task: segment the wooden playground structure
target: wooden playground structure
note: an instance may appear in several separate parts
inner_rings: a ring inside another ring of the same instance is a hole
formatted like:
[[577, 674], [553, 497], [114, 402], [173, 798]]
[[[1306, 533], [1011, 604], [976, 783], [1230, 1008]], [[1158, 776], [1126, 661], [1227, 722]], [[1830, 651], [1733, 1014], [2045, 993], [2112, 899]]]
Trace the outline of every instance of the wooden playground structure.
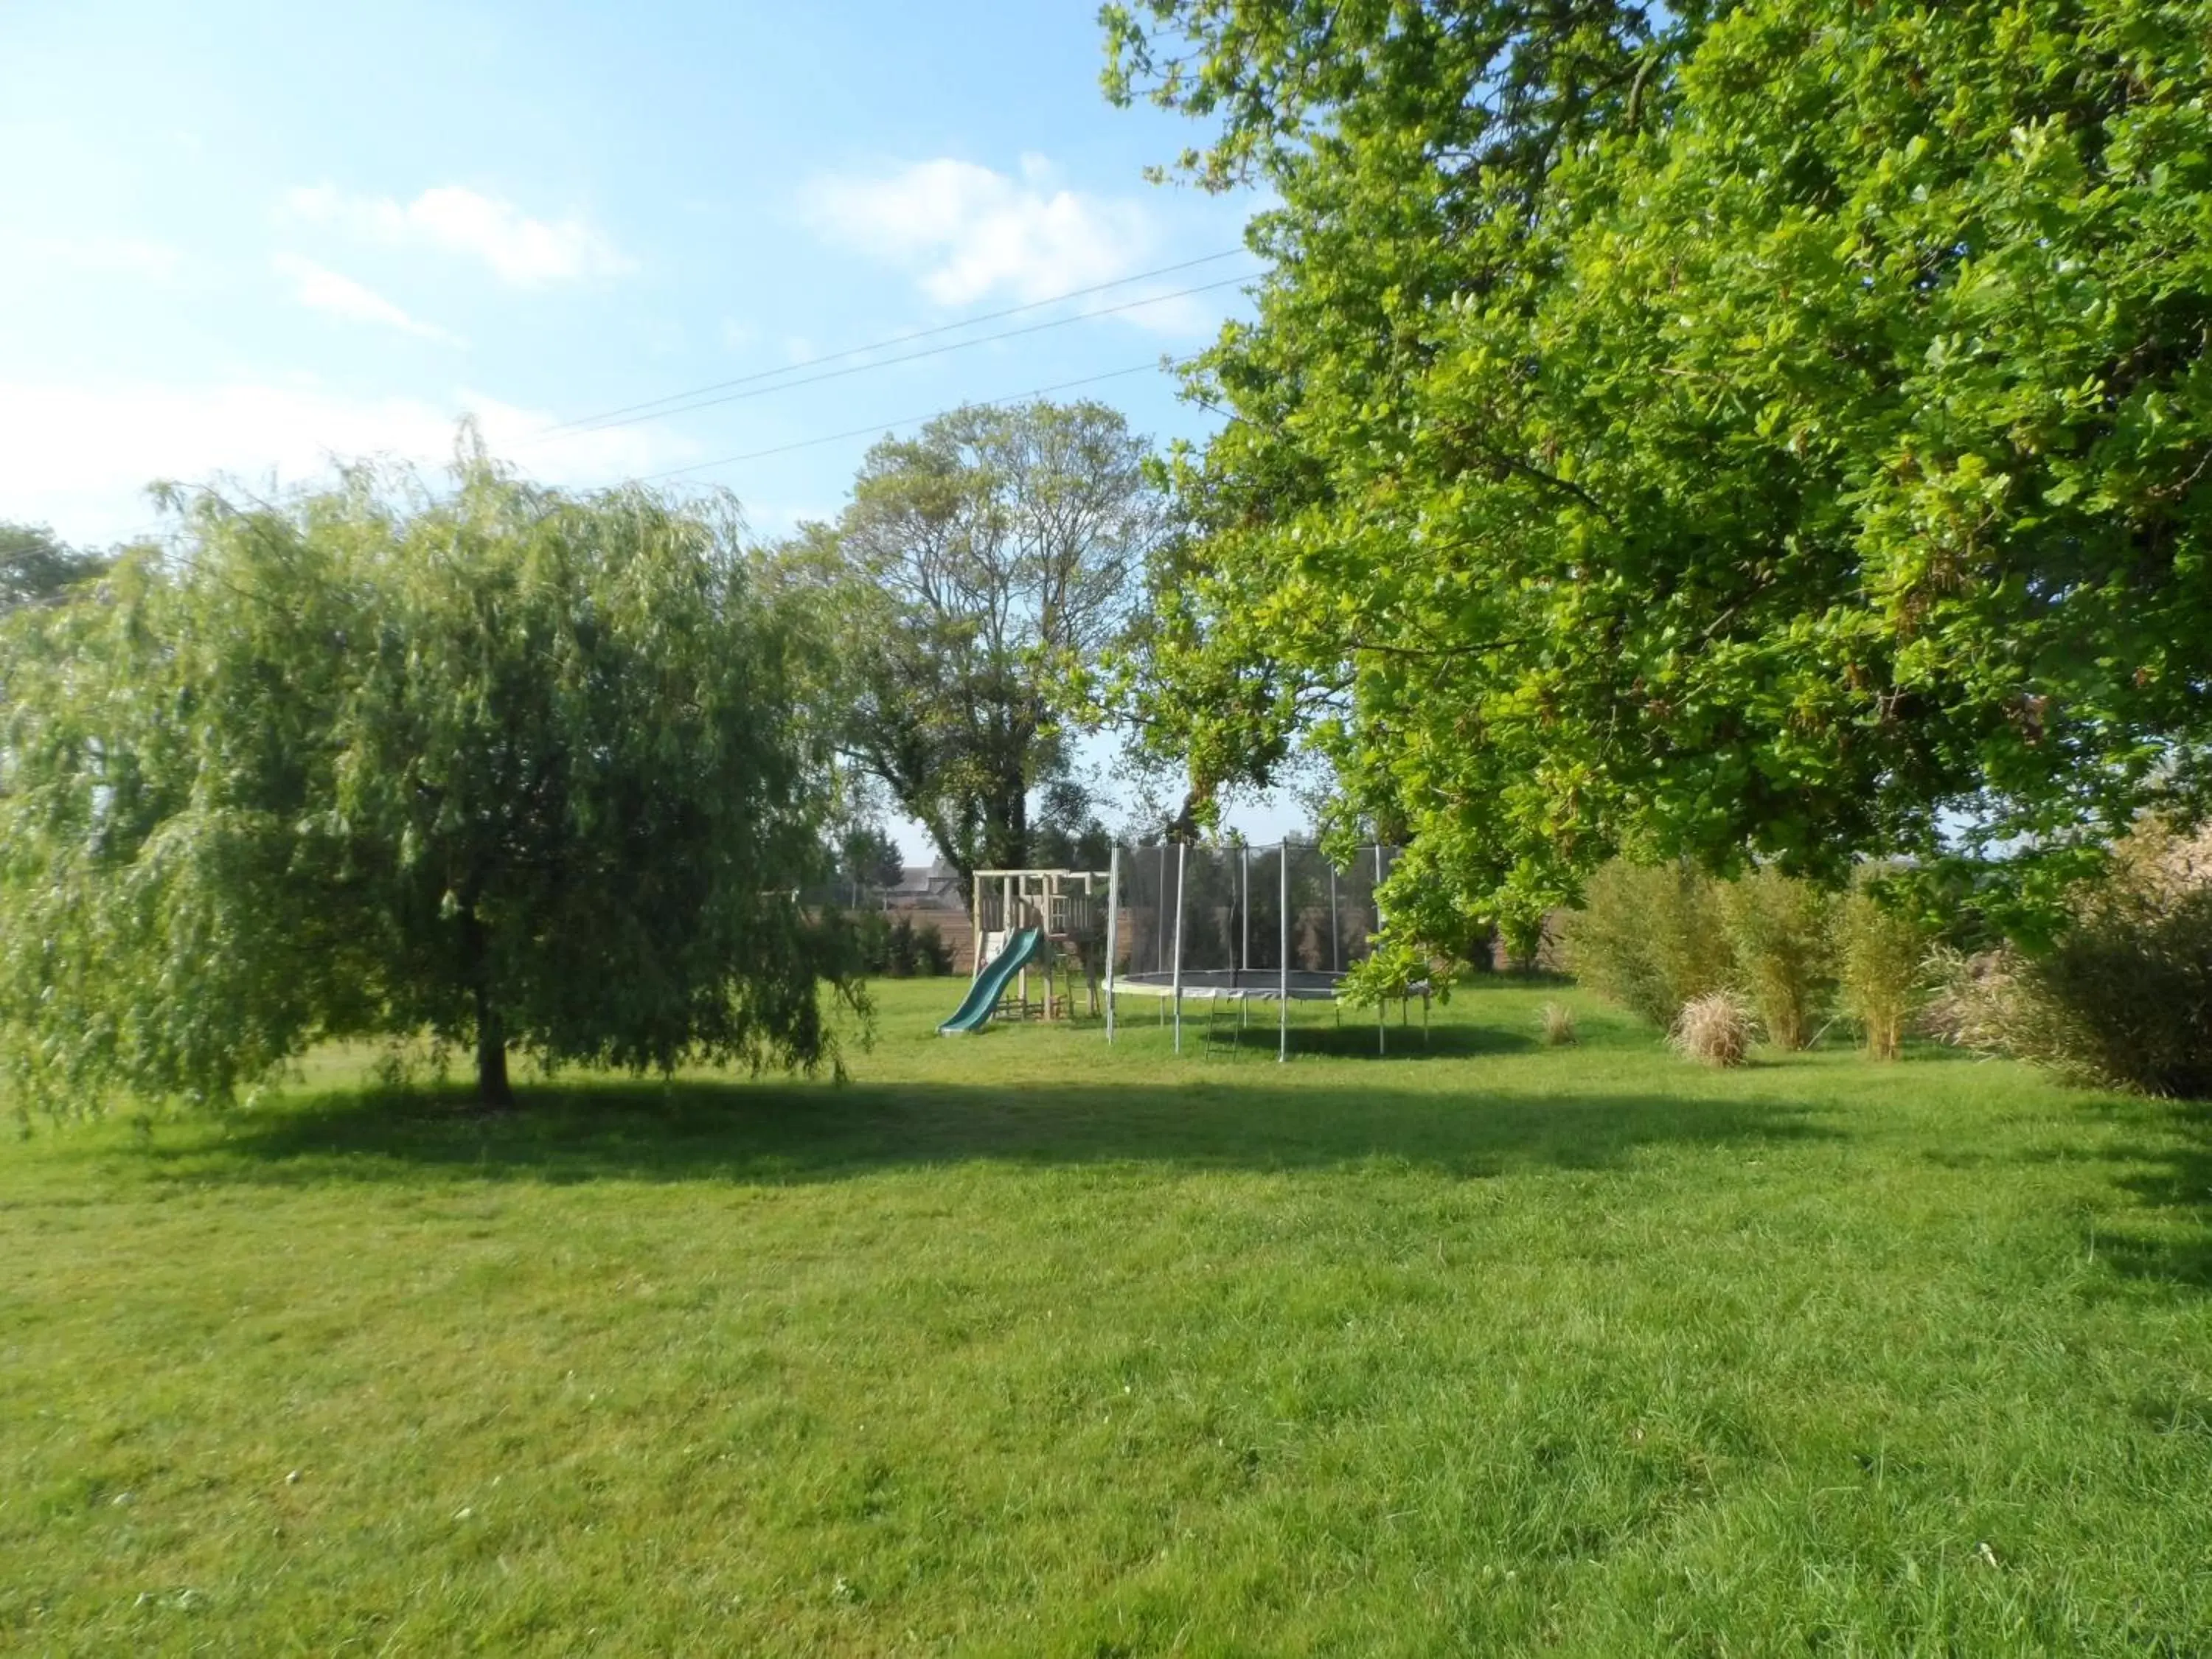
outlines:
[[[1041, 930], [1046, 946], [1040, 963], [1042, 996], [1039, 1009], [1044, 1021], [1065, 1017], [1075, 994], [1075, 976], [1079, 973], [1086, 987], [1091, 1013], [1099, 1012], [1109, 872], [1055, 869], [976, 870], [970, 914], [975, 945], [971, 980], [980, 976], [1016, 933], [1030, 927]], [[1030, 1017], [1030, 968], [1020, 969], [1017, 994], [1021, 1018]], [[1060, 994], [1055, 981], [1061, 974], [1067, 977], [1065, 994]]]

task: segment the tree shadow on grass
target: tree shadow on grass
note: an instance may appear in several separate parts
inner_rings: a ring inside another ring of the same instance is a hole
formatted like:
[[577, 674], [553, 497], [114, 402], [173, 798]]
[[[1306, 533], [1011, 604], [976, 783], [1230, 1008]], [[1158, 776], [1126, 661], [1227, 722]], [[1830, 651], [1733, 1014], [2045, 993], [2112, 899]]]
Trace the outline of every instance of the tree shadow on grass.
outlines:
[[[1288, 1033], [1288, 1048], [1293, 1055], [1351, 1059], [1385, 1058], [1394, 1062], [1468, 1058], [1528, 1051], [1539, 1047], [1534, 1036], [1489, 1024], [1432, 1021], [1425, 1030], [1418, 1012], [1404, 1022], [1395, 1013], [1381, 1030], [1372, 1013], [1354, 1010], [1340, 1023], [1294, 1020]], [[1250, 1025], [1241, 1026], [1228, 1014], [1213, 1020], [1186, 1014], [1184, 1037], [1186, 1051], [1214, 1059], [1273, 1060], [1278, 1048], [1278, 1028], [1273, 1015], [1255, 1012]]]
[[[1291, 1001], [1288, 1020], [1288, 1048], [1294, 1055], [1401, 1062], [1530, 1052], [1543, 1047], [1540, 1004], [1527, 994], [1547, 990], [1571, 991], [1573, 982], [1563, 976], [1531, 978], [1499, 974], [1461, 981], [1449, 1000], [1435, 999], [1425, 1011], [1418, 999], [1390, 1002], [1381, 1011], [1316, 1000]], [[1262, 997], [1243, 1004], [1194, 996], [1186, 1000], [1182, 1012], [1184, 1053], [1213, 1058], [1274, 1057], [1282, 1004]], [[1642, 1051], [1659, 1048], [1663, 1034], [1625, 1011], [1583, 1006], [1577, 1008], [1578, 1047]], [[1164, 1035], [1173, 1018], [1170, 999], [1125, 995], [1119, 1000], [1118, 1027], [1127, 1036]], [[1103, 1020], [1089, 1017], [1076, 1023], [1087, 1034], [1103, 1030]], [[980, 1035], [990, 1036], [1018, 1027], [994, 1024]]]
[[[1317, 1005], [1299, 1005], [1287, 1031], [1287, 1047], [1291, 1056], [1406, 1060], [1459, 1059], [1530, 1051], [1539, 1047], [1533, 1020], [1528, 1031], [1455, 1019], [1443, 1009], [1425, 1027], [1417, 1003], [1407, 1016], [1393, 1012], [1378, 1043], [1378, 1024], [1371, 1010], [1350, 1010], [1337, 1020], [1310, 1011]], [[1261, 999], [1243, 1006], [1225, 1000], [1213, 1007], [1194, 998], [1183, 1012], [1183, 1054], [1224, 1060], [1273, 1060], [1279, 1050], [1278, 1005]], [[1002, 1018], [960, 1037], [963, 1042], [991, 1043], [1046, 1028], [1087, 1041], [1104, 1041], [1103, 1018], [1086, 1014], [1043, 1028], [1034, 1023]], [[1172, 1015], [1159, 1012], [1165, 1000], [1132, 998], [1118, 1015], [1117, 1030], [1122, 1040], [1166, 1042], [1172, 1030]]]
[[605, 1178], [803, 1183], [842, 1180], [885, 1170], [981, 1162], [1048, 1166], [1133, 1164], [1183, 1170], [1298, 1171], [1389, 1163], [1464, 1179], [1533, 1169], [1607, 1170], [1663, 1146], [1747, 1148], [1836, 1137], [1807, 1106], [1659, 1094], [1557, 1095], [1288, 1087], [1247, 1073], [1242, 1078], [1139, 1086], [921, 1084], [821, 1085], [787, 1083], [601, 1081], [529, 1091], [520, 1110], [488, 1116], [468, 1109], [458, 1095], [330, 1093], [261, 1115], [233, 1120], [219, 1142], [195, 1138], [136, 1152], [179, 1179], [297, 1184], [418, 1178], [422, 1174], [571, 1183]]
[[2094, 1249], [2124, 1276], [2212, 1292], [2212, 1103], [2131, 1101], [2119, 1109], [2139, 1115], [2142, 1127], [2162, 1131], [2155, 1139], [2124, 1143], [2105, 1155], [2128, 1170], [2114, 1184], [2139, 1200], [2146, 1225], [2116, 1232], [2106, 1227], [2097, 1229]]

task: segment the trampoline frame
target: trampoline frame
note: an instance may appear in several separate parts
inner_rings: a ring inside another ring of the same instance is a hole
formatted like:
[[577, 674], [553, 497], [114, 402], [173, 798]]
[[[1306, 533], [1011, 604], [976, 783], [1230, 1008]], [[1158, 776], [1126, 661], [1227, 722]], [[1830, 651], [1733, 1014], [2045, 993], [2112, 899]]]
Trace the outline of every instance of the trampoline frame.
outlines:
[[[1288, 985], [1281, 984], [1281, 975], [1261, 972], [1242, 973], [1235, 969], [1200, 969], [1182, 978], [1180, 994], [1196, 999], [1334, 1000], [1344, 975], [1338, 973], [1303, 969], [1291, 970]], [[1113, 981], [1115, 989], [1132, 995], [1165, 998], [1178, 994], [1175, 978], [1154, 973], [1117, 974]], [[1241, 976], [1253, 982], [1243, 985], [1233, 982]]]

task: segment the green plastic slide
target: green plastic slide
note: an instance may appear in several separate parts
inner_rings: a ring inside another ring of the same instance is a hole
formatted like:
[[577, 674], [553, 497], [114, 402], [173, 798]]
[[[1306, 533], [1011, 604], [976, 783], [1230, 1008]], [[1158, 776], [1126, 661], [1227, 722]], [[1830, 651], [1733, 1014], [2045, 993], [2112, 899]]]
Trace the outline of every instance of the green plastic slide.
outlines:
[[1032, 927], [1016, 932], [976, 978], [957, 1011], [938, 1028], [941, 1035], [976, 1031], [988, 1021], [1012, 975], [1042, 953], [1043, 938], [1041, 928]]

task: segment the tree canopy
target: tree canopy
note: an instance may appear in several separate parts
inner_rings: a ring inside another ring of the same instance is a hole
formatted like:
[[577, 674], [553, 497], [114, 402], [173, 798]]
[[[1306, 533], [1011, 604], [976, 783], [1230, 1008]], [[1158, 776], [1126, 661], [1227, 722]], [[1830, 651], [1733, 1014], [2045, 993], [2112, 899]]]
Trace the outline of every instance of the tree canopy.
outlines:
[[1276, 262], [1252, 325], [1231, 327], [1191, 379], [1233, 419], [1179, 479], [1200, 532], [1127, 691], [1213, 780], [1267, 770], [1304, 735], [1337, 763], [1347, 811], [1413, 838], [1392, 915], [1443, 933], [1456, 915], [1540, 908], [1613, 850], [1832, 872], [1863, 854], [1939, 854], [1963, 831], [2015, 854], [2048, 853], [2154, 806], [2193, 817], [2212, 800], [2212, 580], [2205, 563], [2212, 473], [2212, 6], [2203, 0], [1752, 0], [1706, 6], [1160, 0], [1109, 10], [1109, 89], [1221, 120], [1218, 141], [1186, 161], [1208, 184], [1262, 178], [1282, 198], [1254, 234]]
[[58, 540], [46, 526], [0, 522], [0, 615], [27, 604], [44, 603], [59, 598], [75, 586], [104, 572], [112, 562], [107, 556], [70, 547]]
[[26, 1097], [62, 1107], [93, 1105], [113, 1092], [220, 1102], [325, 1038], [424, 1032], [474, 1047], [483, 1097], [506, 1099], [510, 1045], [543, 1061], [668, 1068], [688, 1058], [812, 1065], [830, 1051], [817, 985], [820, 953], [791, 896], [817, 860], [820, 756], [808, 754], [795, 704], [790, 630], [760, 597], [730, 512], [684, 507], [637, 489], [578, 496], [526, 485], [473, 457], [445, 492], [360, 470], [338, 489], [267, 504], [206, 493], [186, 502], [175, 552], [130, 556], [93, 597], [16, 614], [0, 640], [0, 1067]]
[[888, 888], [898, 884], [904, 873], [903, 856], [897, 843], [879, 824], [866, 823], [848, 827], [836, 837], [835, 878], [842, 886], [854, 889], [867, 887]]
[[[782, 552], [782, 580], [811, 599], [818, 623], [832, 739], [848, 762], [925, 827], [946, 861], [965, 878], [977, 867], [1020, 867], [1030, 860], [1032, 793], [1067, 779], [1067, 753], [1055, 714], [1057, 687], [1121, 632], [1141, 567], [1167, 532], [1164, 501], [1147, 471], [1150, 447], [1105, 404], [1036, 403], [1014, 407], [966, 407], [933, 419], [914, 439], [884, 440], [868, 452], [848, 508], [835, 526], [811, 525]], [[1070, 816], [1062, 787], [1054, 821]]]

